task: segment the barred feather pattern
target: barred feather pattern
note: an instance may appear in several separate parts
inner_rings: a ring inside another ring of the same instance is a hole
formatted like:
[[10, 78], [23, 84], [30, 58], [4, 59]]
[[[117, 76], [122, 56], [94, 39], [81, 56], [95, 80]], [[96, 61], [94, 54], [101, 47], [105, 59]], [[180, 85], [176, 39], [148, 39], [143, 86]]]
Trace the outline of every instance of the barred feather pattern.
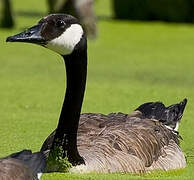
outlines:
[[[123, 172], [138, 173], [143, 173], [155, 170], [168, 170], [184, 168], [186, 165], [186, 161], [184, 155], [179, 146], [179, 136], [171, 130], [165, 127], [162, 123], [157, 120], [151, 119], [143, 119], [139, 111], [136, 111], [130, 115], [121, 113], [112, 113], [108, 115], [89, 113], [82, 114], [80, 118], [77, 143], [79, 153], [84, 159], [86, 165], [79, 165], [74, 167], [69, 171], [73, 172], [86, 173], [92, 172], [107, 173]], [[54, 134], [53, 132], [43, 144], [42, 150], [48, 150], [51, 145]]]
[[19, 161], [19, 160], [11, 158], [7, 158], [9, 159], [0, 159], [0, 180], [32, 180], [37, 180], [37, 178], [33, 177], [33, 175], [28, 168]]

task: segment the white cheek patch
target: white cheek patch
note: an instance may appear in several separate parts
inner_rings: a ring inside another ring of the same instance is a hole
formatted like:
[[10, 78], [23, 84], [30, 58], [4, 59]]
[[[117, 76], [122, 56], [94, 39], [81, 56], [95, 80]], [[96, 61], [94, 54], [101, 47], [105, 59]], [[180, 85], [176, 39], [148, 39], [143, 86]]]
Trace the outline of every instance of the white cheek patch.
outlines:
[[81, 39], [83, 35], [83, 30], [81, 26], [82, 25], [77, 24], [73, 24], [68, 28], [67, 28], [65, 32], [64, 32], [58, 37], [52, 40], [47, 42], [47, 45], [44, 46], [62, 55], [66, 55], [71, 54], [75, 47], [79, 42]]

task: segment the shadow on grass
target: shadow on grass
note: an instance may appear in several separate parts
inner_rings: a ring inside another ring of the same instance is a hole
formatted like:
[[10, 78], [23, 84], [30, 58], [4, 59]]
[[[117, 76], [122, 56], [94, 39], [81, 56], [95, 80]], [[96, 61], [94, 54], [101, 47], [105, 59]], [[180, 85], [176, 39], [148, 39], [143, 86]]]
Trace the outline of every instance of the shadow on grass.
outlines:
[[153, 23], [151, 24], [155, 23], [158, 24], [156, 23], [160, 23], [168, 25], [177, 25], [175, 26], [179, 25], [182, 26], [180, 25], [194, 26], [194, 22], [178, 22], [172, 21], [156, 20], [158, 19], [154, 20], [150, 19], [151, 20], [147, 20], [131, 19], [127, 19], [117, 18], [113, 15], [107, 16], [109, 15], [97, 15], [97, 20], [100, 21], [113, 21], [128, 22], [142, 23], [146, 23], [148, 24]]

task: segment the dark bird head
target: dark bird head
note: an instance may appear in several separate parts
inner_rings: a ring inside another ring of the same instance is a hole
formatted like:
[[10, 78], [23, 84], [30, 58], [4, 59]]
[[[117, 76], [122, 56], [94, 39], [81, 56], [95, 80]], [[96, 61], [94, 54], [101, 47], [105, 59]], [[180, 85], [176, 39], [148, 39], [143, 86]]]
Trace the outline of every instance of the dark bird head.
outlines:
[[21, 42], [32, 43], [36, 44], [41, 45], [56, 52], [61, 55], [66, 55], [70, 54], [77, 48], [79, 44], [83, 45], [85, 43], [80, 43], [86, 39], [85, 36], [82, 26], [79, 23], [77, 19], [70, 15], [62, 14], [51, 14], [41, 19], [38, 23], [38, 24], [18, 34], [11, 36], [6, 39], [6, 42]]
[[144, 118], [154, 119], [158, 120], [164, 124], [165, 125], [176, 131], [178, 131], [178, 126], [181, 119], [183, 115], [184, 110], [187, 103], [187, 99], [184, 99], [184, 100], [177, 104], [176, 104], [166, 107], [165, 106], [162, 102], [151, 102], [140, 105], [136, 110], [140, 111], [142, 114]]

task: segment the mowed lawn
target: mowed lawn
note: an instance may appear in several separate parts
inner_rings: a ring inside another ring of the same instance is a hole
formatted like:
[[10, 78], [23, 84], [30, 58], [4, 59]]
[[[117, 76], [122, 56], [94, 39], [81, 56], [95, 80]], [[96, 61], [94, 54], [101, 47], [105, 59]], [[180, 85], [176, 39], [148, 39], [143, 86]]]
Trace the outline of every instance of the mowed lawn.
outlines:
[[[99, 112], [103, 113], [116, 112], [122, 112], [129, 113], [142, 103], [150, 101], [162, 101], [167, 105], [179, 102], [187, 96], [188, 102], [180, 128], [180, 133], [183, 138], [181, 142], [181, 146], [187, 157], [188, 164], [186, 169], [164, 173], [160, 172], [156, 173], [138, 176], [132, 176], [128, 174], [111, 174], [102, 175], [94, 174], [84, 175], [55, 173], [51, 174], [45, 174], [42, 179], [44, 180], [71, 179], [89, 180], [146, 179], [167, 179], [171, 180], [182, 179], [194, 179], [194, 95], [194, 25], [190, 24], [170, 24], [158, 22], [142, 22], [120, 21], [111, 18], [110, 1], [102, 1], [98, 0], [96, 4], [96, 10], [98, 17], [98, 25], [99, 33], [97, 41], [89, 41], [89, 45], [88, 52], [89, 56], [87, 89], [86, 92], [82, 112]], [[52, 130], [56, 127], [64, 95], [65, 85], [65, 73], [63, 61], [60, 56], [44, 48], [29, 44], [15, 43], [5, 43], [6, 37], [22, 30], [36, 23], [40, 18], [46, 14], [46, 5], [45, 1], [34, 0], [29, 2], [22, 0], [14, 1], [14, 6], [16, 22], [16, 27], [14, 30], [0, 29], [0, 138], [0, 156], [5, 156], [11, 153], [25, 149], [39, 150], [44, 140]]]

